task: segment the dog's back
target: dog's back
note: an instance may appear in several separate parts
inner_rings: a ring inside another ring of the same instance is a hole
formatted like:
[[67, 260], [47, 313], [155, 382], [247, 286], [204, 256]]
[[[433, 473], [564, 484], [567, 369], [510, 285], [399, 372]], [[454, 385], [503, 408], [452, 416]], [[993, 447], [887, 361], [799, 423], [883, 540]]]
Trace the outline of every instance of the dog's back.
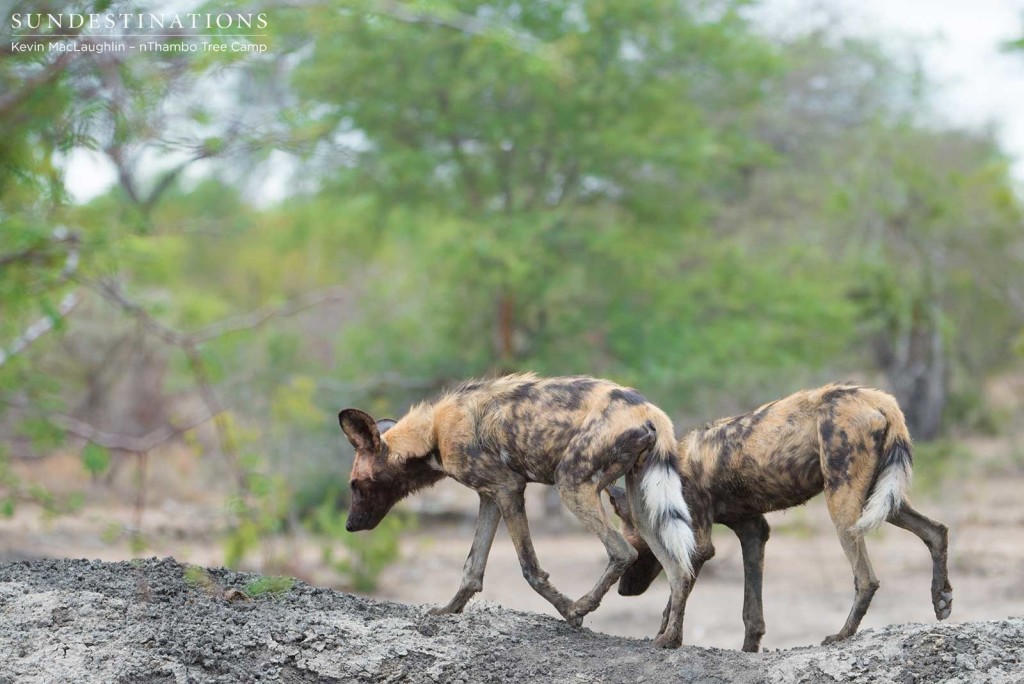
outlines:
[[509, 468], [530, 481], [554, 485], [560, 464], [569, 455], [578, 469], [585, 470], [591, 467], [589, 458], [606, 456], [614, 442], [636, 432], [636, 438], [646, 438], [648, 419], [656, 419], [658, 431], [675, 443], [670, 421], [657, 421], [655, 414], [664, 415], [638, 392], [606, 380], [582, 376], [543, 378], [528, 373], [467, 382], [445, 394], [434, 405], [434, 424], [443, 453], [457, 457], [460, 453], [467, 459], [465, 464], [445, 463], [448, 468], [472, 470], [482, 467]]
[[[721, 419], [689, 433], [680, 441], [680, 469], [710, 494], [715, 521], [727, 522], [802, 504], [828, 487], [859, 486], [865, 496], [872, 482], [849, 482], [851, 453], [857, 452], [865, 462], [855, 464], [863, 479], [873, 477], [889, 423], [899, 411], [894, 398], [881, 391], [853, 385], [830, 384], [816, 389], [800, 391], [743, 415]], [[905, 429], [899, 419], [896, 429]]]

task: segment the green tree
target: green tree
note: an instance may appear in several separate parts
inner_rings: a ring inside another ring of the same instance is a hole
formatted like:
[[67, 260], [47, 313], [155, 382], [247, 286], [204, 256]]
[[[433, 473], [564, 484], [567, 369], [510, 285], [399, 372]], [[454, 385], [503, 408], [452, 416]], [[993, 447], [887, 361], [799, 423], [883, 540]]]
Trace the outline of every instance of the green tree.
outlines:
[[752, 245], [779, 238], [817, 246], [830, 265], [833, 280], [845, 283], [846, 298], [860, 309], [862, 363], [881, 369], [904, 409], [915, 438], [932, 439], [940, 433], [951, 393], [976, 395], [985, 375], [1004, 361], [1023, 318], [1008, 305], [1010, 293], [1022, 283], [1019, 247], [1022, 216], [1007, 157], [987, 134], [938, 127], [929, 121], [927, 82], [916, 64], [893, 59], [879, 44], [861, 40], [832, 41], [826, 34], [811, 34], [784, 47], [788, 74], [766, 98], [762, 116], [767, 141], [779, 154], [777, 165], [756, 169], [749, 194], [725, 218], [744, 227], [739, 239]]
[[[348, 357], [341, 371], [356, 377], [370, 367], [423, 371], [441, 377], [523, 367], [548, 372], [603, 372], [650, 387], [667, 399], [695, 399], [698, 385], [763, 376], [767, 366], [780, 373], [838, 350], [850, 311], [824, 305], [829, 293], [789, 273], [799, 249], [748, 262], [707, 227], [719, 203], [742, 191], [744, 169], [764, 161], [767, 150], [747, 133], [766, 83], [779, 75], [775, 50], [742, 19], [740, 2], [710, 2], [693, 9], [679, 3], [549, 3], [459, 2], [450, 4], [453, 20], [438, 22], [400, 21], [360, 5], [354, 11], [314, 12], [300, 30], [313, 34], [316, 45], [292, 78], [303, 104], [299, 128], [323, 130], [322, 143], [309, 163], [336, 161], [323, 193], [366, 196], [378, 210], [381, 229], [361, 237], [350, 249], [373, 252], [387, 275], [372, 280], [365, 318], [341, 339]], [[810, 345], [800, 340], [817, 314], [826, 316], [833, 334]], [[483, 36], [465, 26], [487, 26]]]

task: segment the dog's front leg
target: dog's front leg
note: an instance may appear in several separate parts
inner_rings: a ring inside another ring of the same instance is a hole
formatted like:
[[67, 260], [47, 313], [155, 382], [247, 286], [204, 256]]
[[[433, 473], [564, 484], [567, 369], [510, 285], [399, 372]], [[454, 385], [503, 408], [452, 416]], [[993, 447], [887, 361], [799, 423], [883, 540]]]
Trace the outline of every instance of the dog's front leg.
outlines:
[[[696, 580], [696, 576], [692, 577], [685, 576], [676, 566], [665, 566], [669, 582], [671, 593], [668, 604], [663, 614], [662, 629], [653, 641], [658, 648], [677, 648], [682, 644], [683, 630], [683, 623], [687, 600]], [[694, 565], [694, 572], [698, 573], [702, 564], [699, 558]]]
[[434, 608], [428, 612], [436, 615], [441, 614], [460, 613], [472, 596], [482, 590], [484, 574], [488, 557], [501, 515], [497, 503], [488, 495], [480, 493], [480, 506], [475, 537], [464, 567], [464, 576], [459, 590], [447, 605]]
[[661, 624], [658, 631], [657, 636], [659, 636], [665, 632], [668, 626], [670, 616], [673, 603], [671, 594], [663, 611]]
[[735, 532], [741, 543], [744, 571], [744, 587], [743, 620], [745, 627], [745, 636], [742, 651], [758, 652], [765, 629], [762, 595], [763, 573], [765, 546], [770, 534], [770, 528], [763, 515], [727, 525]]

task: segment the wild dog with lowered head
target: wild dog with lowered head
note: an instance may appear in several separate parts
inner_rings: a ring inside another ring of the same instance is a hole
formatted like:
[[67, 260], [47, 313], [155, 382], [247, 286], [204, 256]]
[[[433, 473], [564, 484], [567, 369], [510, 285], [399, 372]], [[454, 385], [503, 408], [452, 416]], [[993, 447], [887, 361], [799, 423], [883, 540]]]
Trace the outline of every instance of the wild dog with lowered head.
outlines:
[[[415, 406], [401, 420], [375, 420], [359, 409], [345, 409], [339, 413], [340, 426], [357, 452], [351, 474], [352, 503], [346, 527], [350, 532], [375, 528], [395, 503], [411, 493], [449, 476], [479, 493], [480, 505], [476, 534], [465, 567], [461, 587], [449, 603], [433, 612], [458, 613], [481, 588], [486, 562], [500, 517], [504, 519], [518, 555], [525, 579], [571, 623], [578, 627], [637, 556], [637, 552], [610, 523], [600, 498], [601, 491], [625, 474], [630, 505], [641, 514], [636, 519], [647, 549], [665, 562], [674, 591], [683, 591], [694, 540], [675, 462], [677, 444], [669, 418], [636, 391], [599, 379], [576, 377], [543, 379], [529, 374], [466, 382], [433, 401]], [[557, 486], [563, 502], [604, 545], [610, 561], [594, 588], [574, 603], [551, 585], [534, 552], [525, 515], [524, 490], [529, 481]]]
[[[929, 549], [933, 564], [931, 595], [936, 619], [943, 620], [951, 613], [952, 591], [947, 572], [948, 528], [914, 510], [905, 496], [912, 472], [911, 439], [897, 401], [888, 393], [856, 386], [834, 384], [801, 392], [762, 406], [750, 414], [717, 420], [687, 434], [679, 442], [678, 467], [683, 476], [682, 493], [690, 508], [697, 549], [693, 574], [683, 593], [683, 607], [703, 563], [715, 554], [711, 541], [711, 523], [721, 523], [733, 529], [741, 541], [745, 580], [743, 615], [745, 631], [744, 651], [757, 651], [765, 629], [761, 594], [765, 545], [771, 531], [763, 513], [800, 505], [824, 490], [827, 507], [854, 573], [855, 601], [842, 630], [824, 640], [825, 645], [855, 633], [879, 584], [865, 549], [864, 532], [888, 522], [916, 534]], [[615, 486], [608, 489], [628, 540], [638, 549], [639, 559], [620, 577], [619, 594], [643, 594], [660, 572], [662, 565], [637, 534], [625, 492]], [[670, 619], [671, 604], [664, 615], [660, 635], [677, 646], [682, 638], [682, 609]]]

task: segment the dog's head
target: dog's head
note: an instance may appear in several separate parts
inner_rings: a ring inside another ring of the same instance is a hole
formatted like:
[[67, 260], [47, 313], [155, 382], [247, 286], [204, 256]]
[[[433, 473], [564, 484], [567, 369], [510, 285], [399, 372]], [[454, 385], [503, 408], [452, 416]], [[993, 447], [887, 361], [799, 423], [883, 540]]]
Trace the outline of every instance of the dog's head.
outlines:
[[397, 423], [392, 419], [375, 420], [368, 414], [358, 409], [350, 408], [339, 412], [339, 422], [342, 430], [356, 451], [350, 478], [351, 504], [345, 528], [351, 532], [374, 529], [395, 504], [407, 493], [402, 485], [400, 474], [388, 465], [388, 447], [381, 435]]

